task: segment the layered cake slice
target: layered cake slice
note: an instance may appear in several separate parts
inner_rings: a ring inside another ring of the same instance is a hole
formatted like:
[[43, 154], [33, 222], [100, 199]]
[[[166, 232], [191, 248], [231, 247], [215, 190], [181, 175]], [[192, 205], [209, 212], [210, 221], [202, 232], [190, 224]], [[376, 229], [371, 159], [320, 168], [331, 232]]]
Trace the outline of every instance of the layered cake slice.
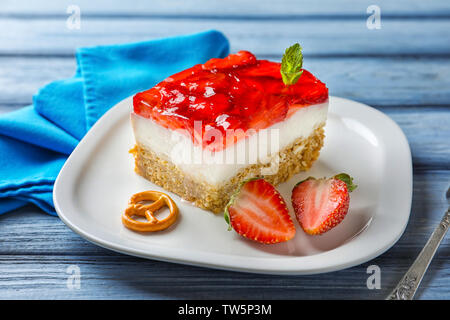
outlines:
[[318, 156], [324, 140], [323, 128], [327, 119], [328, 101], [328, 88], [307, 70], [301, 69], [301, 54], [296, 56], [286, 56], [291, 48], [285, 53], [282, 63], [256, 59], [250, 52], [242, 51], [222, 59], [212, 59], [202, 65], [198, 65], [171, 76], [147, 91], [134, 95], [131, 118], [136, 144], [132, 152], [135, 158], [135, 169], [138, 174], [169, 191], [173, 192], [197, 206], [217, 213], [222, 212], [232, 194], [244, 180], [254, 177], [261, 177], [275, 185], [285, 181], [299, 171], [309, 169]]

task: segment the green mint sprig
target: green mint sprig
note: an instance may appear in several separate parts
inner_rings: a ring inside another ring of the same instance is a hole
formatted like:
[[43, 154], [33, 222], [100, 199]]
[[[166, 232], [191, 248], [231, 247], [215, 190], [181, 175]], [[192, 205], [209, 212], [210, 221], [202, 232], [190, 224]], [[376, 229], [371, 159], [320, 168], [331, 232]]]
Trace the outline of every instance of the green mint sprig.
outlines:
[[280, 70], [284, 84], [288, 86], [296, 83], [302, 74], [304, 70], [301, 70], [303, 62], [302, 50], [301, 46], [297, 43], [288, 48], [286, 50], [283, 56]]

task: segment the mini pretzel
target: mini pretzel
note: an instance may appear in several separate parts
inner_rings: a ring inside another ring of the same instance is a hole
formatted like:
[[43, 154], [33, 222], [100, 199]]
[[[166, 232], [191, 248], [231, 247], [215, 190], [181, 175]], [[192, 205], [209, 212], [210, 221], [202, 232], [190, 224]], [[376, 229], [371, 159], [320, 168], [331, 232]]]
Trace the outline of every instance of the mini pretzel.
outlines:
[[[173, 224], [176, 220], [178, 216], [178, 209], [174, 201], [167, 195], [163, 193], [155, 191], [144, 191], [133, 195], [130, 200], [127, 208], [122, 216], [122, 223], [128, 228], [135, 231], [146, 232], [150, 232], [164, 230]], [[170, 214], [165, 218], [161, 220], [156, 219], [153, 214], [165, 205], [170, 209]], [[146, 217], [147, 221], [146, 222], [134, 220], [132, 216], [139, 216]], [[145, 204], [138, 203], [144, 201], [154, 201], [153, 203], [144, 205]]]

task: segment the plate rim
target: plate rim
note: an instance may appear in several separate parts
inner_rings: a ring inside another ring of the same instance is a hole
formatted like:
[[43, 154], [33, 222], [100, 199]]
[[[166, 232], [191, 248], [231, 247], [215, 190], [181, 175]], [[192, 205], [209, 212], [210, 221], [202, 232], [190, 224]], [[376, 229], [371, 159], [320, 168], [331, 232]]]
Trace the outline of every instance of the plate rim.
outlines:
[[[133, 97], [122, 100], [109, 110], [98, 120], [73, 151], [64, 164], [58, 175], [54, 185], [53, 198], [55, 209], [60, 219], [73, 231], [90, 242], [110, 250], [124, 254], [150, 259], [182, 264], [226, 270], [254, 273], [285, 275], [302, 275], [323, 273], [341, 270], [355, 266], [371, 260], [385, 252], [394, 245], [403, 234], [409, 221], [411, 211], [413, 179], [411, 150], [407, 139], [404, 133], [395, 121], [382, 112], [372, 107], [353, 100], [330, 96], [330, 109], [333, 109], [333, 101], [343, 103], [350, 103], [357, 106], [384, 121], [395, 131], [397, 136], [396, 143], [401, 142], [402, 154], [408, 161], [402, 164], [403, 169], [407, 176], [408, 180], [407, 186], [402, 185], [408, 197], [408, 203], [403, 205], [406, 212], [402, 217], [402, 228], [398, 230], [395, 235], [391, 235], [390, 239], [370, 252], [351, 259], [338, 262], [321, 268], [304, 266], [299, 268], [297, 260], [315, 260], [319, 257], [348, 245], [351, 241], [331, 250], [313, 255], [297, 257], [287, 256], [283, 258], [253, 257], [248, 257], [243, 261], [242, 256], [234, 257], [227, 254], [207, 252], [199, 252], [195, 254], [196, 259], [186, 257], [181, 254], [171, 256], [163, 253], [163, 247], [155, 244], [148, 246], [148, 252], [142, 252], [142, 250], [111, 242], [93, 234], [76, 225], [70, 218], [71, 214], [78, 214], [70, 212], [63, 202], [65, 186], [64, 185], [68, 178], [72, 166], [77, 165], [81, 167], [82, 163], [74, 164], [75, 160], [84, 149], [86, 144], [95, 144], [101, 137], [101, 130], [106, 131], [121, 119], [122, 114], [118, 109]], [[296, 260], [289, 263], [284, 263], [280, 266], [274, 267], [277, 261]], [[271, 262], [270, 266], [262, 264], [257, 262]], [[158, 254], [151, 254], [155, 248]], [[216, 263], [217, 259], [221, 259], [222, 263]], [[223, 257], [227, 258], [225, 264]], [[397, 144], [395, 149], [400, 149]], [[235, 265], [236, 261], [240, 265]], [[73, 182], [77, 181], [74, 177]]]

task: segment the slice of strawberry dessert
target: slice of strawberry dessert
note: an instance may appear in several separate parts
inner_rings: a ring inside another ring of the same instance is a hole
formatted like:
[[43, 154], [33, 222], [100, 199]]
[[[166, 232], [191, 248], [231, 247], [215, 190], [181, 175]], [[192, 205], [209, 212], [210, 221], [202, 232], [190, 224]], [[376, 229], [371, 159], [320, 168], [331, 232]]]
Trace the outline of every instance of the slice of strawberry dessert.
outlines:
[[135, 170], [140, 175], [202, 208], [218, 213], [223, 211], [232, 194], [242, 182], [250, 178], [261, 177], [275, 185], [285, 181], [294, 174], [302, 170], [307, 170], [318, 157], [324, 138], [323, 128], [327, 119], [328, 101], [328, 90], [325, 85], [306, 70], [302, 69], [301, 47], [297, 44], [287, 49], [281, 63], [257, 59], [250, 52], [242, 51], [222, 59], [212, 59], [202, 65], [198, 65], [171, 76], [147, 91], [134, 95], [131, 119], [137, 146], [132, 151], [135, 158]]

